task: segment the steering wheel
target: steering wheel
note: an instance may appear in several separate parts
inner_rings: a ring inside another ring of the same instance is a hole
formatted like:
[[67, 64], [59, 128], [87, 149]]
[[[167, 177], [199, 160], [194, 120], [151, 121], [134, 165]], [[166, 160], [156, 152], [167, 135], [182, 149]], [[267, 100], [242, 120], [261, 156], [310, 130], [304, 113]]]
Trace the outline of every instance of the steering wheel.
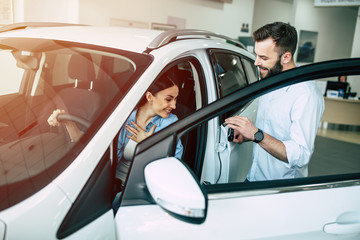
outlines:
[[72, 114], [66, 113], [62, 114], [59, 114], [57, 117], [58, 121], [63, 121], [68, 120], [73, 121], [80, 124], [81, 125], [87, 128], [89, 128], [91, 125], [91, 123], [87, 120], [83, 118]]

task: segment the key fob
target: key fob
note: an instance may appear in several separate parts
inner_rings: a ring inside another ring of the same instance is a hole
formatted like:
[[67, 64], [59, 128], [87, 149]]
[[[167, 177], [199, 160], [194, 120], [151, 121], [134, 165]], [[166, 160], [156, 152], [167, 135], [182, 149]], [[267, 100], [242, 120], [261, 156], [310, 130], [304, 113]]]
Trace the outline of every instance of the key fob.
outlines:
[[228, 128], [228, 131], [227, 138], [229, 142], [233, 142], [234, 138], [234, 129], [230, 128]]

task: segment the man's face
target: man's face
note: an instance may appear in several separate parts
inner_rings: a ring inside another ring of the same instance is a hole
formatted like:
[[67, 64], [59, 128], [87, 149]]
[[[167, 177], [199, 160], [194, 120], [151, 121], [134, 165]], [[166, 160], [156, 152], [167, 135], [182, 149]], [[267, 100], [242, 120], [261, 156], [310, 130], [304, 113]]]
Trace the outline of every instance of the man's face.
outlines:
[[269, 38], [262, 41], [256, 42], [255, 43], [255, 52], [257, 56], [256, 58], [255, 65], [259, 67], [260, 69], [260, 73], [262, 78], [268, 77], [279, 73], [283, 71], [283, 67], [281, 63], [281, 57], [272, 38]]

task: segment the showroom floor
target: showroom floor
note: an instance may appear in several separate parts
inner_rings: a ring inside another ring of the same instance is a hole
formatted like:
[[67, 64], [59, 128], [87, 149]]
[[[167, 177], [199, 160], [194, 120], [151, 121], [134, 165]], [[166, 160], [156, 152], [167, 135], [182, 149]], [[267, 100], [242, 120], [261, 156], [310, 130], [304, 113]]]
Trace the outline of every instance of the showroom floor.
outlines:
[[318, 131], [317, 137], [315, 141], [315, 150], [309, 165], [309, 176], [314, 176], [360, 172], [360, 132], [358, 127], [336, 126], [330, 126], [327, 128], [320, 128]]

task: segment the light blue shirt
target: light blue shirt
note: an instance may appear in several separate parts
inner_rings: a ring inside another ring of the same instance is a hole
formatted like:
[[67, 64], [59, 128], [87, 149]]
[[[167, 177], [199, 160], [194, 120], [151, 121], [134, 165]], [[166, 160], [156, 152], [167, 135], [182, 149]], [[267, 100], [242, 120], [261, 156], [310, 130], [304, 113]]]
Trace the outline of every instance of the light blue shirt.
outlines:
[[305, 177], [308, 175], [308, 165], [312, 154], [314, 150], [314, 143], [319, 124], [324, 110], [324, 99], [317, 86], [313, 81], [308, 81], [279, 89], [269, 93], [259, 98], [259, 103], [256, 122], [256, 127], [262, 130], [266, 133], [279, 140], [285, 145], [288, 162], [288, 164], [274, 157], [268, 153], [258, 144], [254, 143], [252, 165], [247, 177], [248, 181], [255, 181], [279, 179]]
[[[137, 110], [134, 110], [129, 117], [120, 131], [119, 136], [117, 149], [117, 153], [119, 161], [119, 163], [117, 167], [116, 176], [124, 182], [129, 168], [131, 164], [131, 161], [128, 161], [122, 158], [126, 144], [128, 143], [129, 139], [126, 135], [131, 135], [126, 129], [126, 125], [134, 126], [130, 123], [132, 121], [136, 123], [136, 116]], [[150, 131], [153, 125], [156, 125], [154, 133], [158, 132], [178, 120], [177, 116], [171, 113], [167, 118], [163, 118], [157, 115], [148, 123], [145, 129], [146, 133]], [[176, 147], [175, 153], [175, 157], [180, 160], [182, 156], [183, 151], [183, 147], [180, 139]]]

